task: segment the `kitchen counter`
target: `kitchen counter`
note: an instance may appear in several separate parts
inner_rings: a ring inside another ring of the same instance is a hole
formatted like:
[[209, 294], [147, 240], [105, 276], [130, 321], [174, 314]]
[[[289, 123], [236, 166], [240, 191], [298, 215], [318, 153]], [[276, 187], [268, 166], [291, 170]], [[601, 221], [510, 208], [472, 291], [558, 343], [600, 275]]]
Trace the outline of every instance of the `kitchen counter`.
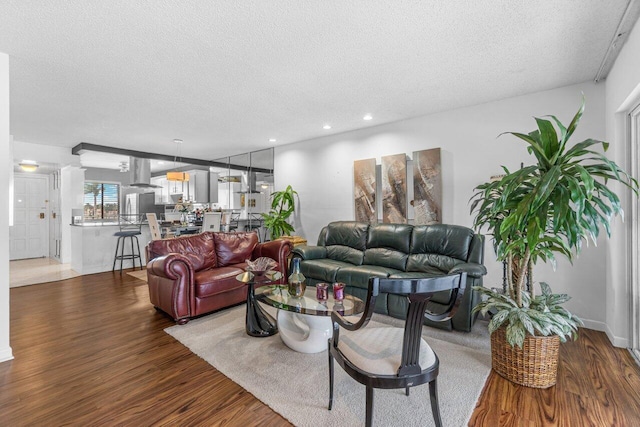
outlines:
[[[119, 224], [112, 222], [105, 222], [101, 223], [71, 224], [71, 268], [81, 274], [93, 274], [112, 270], [117, 241], [117, 237], [113, 235], [119, 230]], [[145, 247], [151, 239], [151, 234], [147, 223], [143, 223], [141, 229], [141, 235], [137, 236], [140, 247], [142, 266], [146, 265], [145, 252]], [[124, 260], [123, 269], [132, 267], [132, 260]], [[131, 248], [129, 244], [125, 248], [125, 254], [130, 252]], [[135, 265], [138, 269], [138, 261]], [[119, 270], [119, 260], [117, 266]]]

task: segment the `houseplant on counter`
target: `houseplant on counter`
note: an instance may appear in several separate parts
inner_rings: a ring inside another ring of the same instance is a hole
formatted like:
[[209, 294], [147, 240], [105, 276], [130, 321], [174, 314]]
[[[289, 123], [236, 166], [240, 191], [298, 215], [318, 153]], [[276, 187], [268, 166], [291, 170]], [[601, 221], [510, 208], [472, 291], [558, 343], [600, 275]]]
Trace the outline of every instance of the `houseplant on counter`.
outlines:
[[560, 305], [570, 299], [564, 294], [553, 294], [547, 283], [540, 283], [541, 294], [534, 293], [533, 266], [539, 262], [550, 262], [555, 266], [555, 255], [561, 254], [572, 260], [580, 251], [583, 241], [590, 239], [595, 242], [601, 227], [610, 235], [610, 224], [614, 216], [622, 213], [618, 196], [606, 185], [610, 182], [619, 182], [638, 195], [638, 183], [617, 165], [596, 149], [608, 150], [608, 143], [591, 139], [569, 146], [568, 141], [578, 125], [584, 110], [584, 101], [567, 128], [553, 115], [546, 119], [536, 118], [538, 129], [527, 134], [508, 132], [526, 142], [528, 152], [535, 157], [535, 163], [512, 172], [503, 166], [505, 174], [500, 179], [477, 186], [472, 199], [471, 211], [476, 213], [474, 224], [477, 230], [485, 228], [492, 235], [498, 260], [505, 261], [507, 285], [506, 294], [480, 287], [475, 288], [486, 298], [473, 309], [484, 314], [490, 311], [494, 314], [489, 324], [491, 339], [493, 369], [512, 382], [532, 387], [545, 388], [555, 385], [556, 379], [559, 341], [576, 337], [580, 320]]
[[290, 236], [294, 229], [288, 220], [295, 210], [295, 197], [298, 193], [289, 184], [285, 190], [273, 192], [271, 195], [272, 200], [270, 212], [261, 214], [264, 220], [264, 226], [269, 232], [272, 240], [276, 239], [282, 236]]

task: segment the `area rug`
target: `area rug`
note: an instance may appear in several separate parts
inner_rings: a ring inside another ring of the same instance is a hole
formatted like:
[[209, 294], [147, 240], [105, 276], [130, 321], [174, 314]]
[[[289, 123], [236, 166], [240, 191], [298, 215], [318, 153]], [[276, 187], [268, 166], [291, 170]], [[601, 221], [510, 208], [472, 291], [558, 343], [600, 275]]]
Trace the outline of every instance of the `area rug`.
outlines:
[[[334, 408], [328, 412], [328, 378], [327, 353], [305, 354], [295, 352], [284, 345], [278, 335], [266, 338], [256, 338], [246, 335], [244, 326], [245, 306], [239, 306], [192, 321], [185, 325], [168, 327], [165, 331], [232, 380], [244, 388], [296, 426], [355, 426], [365, 424], [365, 387], [354, 381], [336, 364], [335, 373]], [[480, 324], [469, 334], [441, 331], [425, 327], [424, 335], [440, 359], [440, 373], [438, 379], [439, 403], [444, 426], [466, 426], [490, 370], [489, 340], [485, 325]], [[374, 411], [374, 424], [381, 426], [432, 426], [433, 422], [427, 385], [412, 388], [409, 398], [404, 395], [404, 390], [375, 390]], [[376, 314], [370, 325], [387, 327], [398, 320]], [[453, 342], [444, 341], [449, 336]], [[437, 334], [441, 339], [432, 336]]]

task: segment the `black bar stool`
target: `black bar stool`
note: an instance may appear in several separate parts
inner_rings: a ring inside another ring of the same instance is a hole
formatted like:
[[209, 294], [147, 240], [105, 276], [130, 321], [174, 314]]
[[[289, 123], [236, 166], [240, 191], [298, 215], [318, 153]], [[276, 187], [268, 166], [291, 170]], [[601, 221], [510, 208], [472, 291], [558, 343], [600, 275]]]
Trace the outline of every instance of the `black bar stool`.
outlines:
[[[141, 231], [141, 216], [136, 214], [123, 214], [119, 216], [119, 223], [120, 231], [114, 233], [114, 236], [118, 237], [112, 270], [115, 271], [116, 262], [120, 260], [120, 273], [122, 275], [123, 261], [128, 259], [132, 260], [133, 268], [135, 271], [135, 260], [138, 259], [140, 264], [140, 270], [142, 270], [142, 265], [140, 248], [137, 236], [142, 234]], [[130, 240], [131, 248], [131, 253], [125, 255], [124, 251], [127, 238]], [[134, 246], [134, 238], [135, 240], [136, 246]], [[137, 246], [137, 252], [134, 250]], [[118, 250], [120, 250], [120, 254], [118, 254]]]

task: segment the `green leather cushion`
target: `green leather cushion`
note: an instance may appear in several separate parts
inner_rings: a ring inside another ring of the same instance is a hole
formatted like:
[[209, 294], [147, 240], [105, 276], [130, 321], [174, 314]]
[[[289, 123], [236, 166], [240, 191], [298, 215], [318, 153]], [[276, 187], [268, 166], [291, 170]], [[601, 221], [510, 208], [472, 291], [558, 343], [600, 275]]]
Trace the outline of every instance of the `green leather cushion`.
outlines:
[[344, 262], [328, 259], [317, 259], [313, 260], [302, 260], [300, 264], [301, 273], [306, 277], [315, 279], [321, 281], [330, 282], [332, 283], [336, 281], [336, 274], [339, 269], [352, 266], [353, 265]]
[[370, 226], [368, 235], [367, 248], [384, 248], [393, 249], [405, 253], [409, 253], [413, 226], [404, 224], [377, 224]]
[[449, 257], [458, 259], [463, 261], [467, 261], [469, 254], [469, 250], [474, 234], [473, 230], [466, 227], [453, 225], [435, 224], [437, 225], [414, 226], [410, 254], [417, 254], [423, 253], [444, 255]]
[[432, 272], [438, 274], [446, 274], [458, 264], [462, 264], [463, 261], [443, 255], [428, 253], [422, 254], [412, 254], [408, 256], [407, 262], [405, 270], [407, 271], [426, 272]]
[[333, 222], [328, 225], [324, 241], [325, 246], [336, 245], [347, 246], [356, 249], [360, 251], [364, 251], [366, 247], [367, 237], [369, 227], [368, 223], [357, 222], [353, 221], [340, 221], [336, 222]]
[[340, 268], [337, 273], [336, 278], [336, 282], [343, 282], [353, 287], [368, 289], [369, 277], [376, 277], [385, 278], [392, 274], [401, 273], [397, 270], [373, 265], [364, 265], [360, 266], [355, 266]]
[[405, 253], [390, 249], [382, 248], [375, 248], [371, 249], [367, 249], [364, 253], [364, 265], [374, 265], [391, 268], [399, 270], [404, 270], [407, 262], [407, 254]]
[[334, 260], [343, 262], [348, 263], [352, 265], [361, 265], [363, 261], [363, 252], [348, 246], [336, 245], [326, 246], [327, 252], [327, 258]]

